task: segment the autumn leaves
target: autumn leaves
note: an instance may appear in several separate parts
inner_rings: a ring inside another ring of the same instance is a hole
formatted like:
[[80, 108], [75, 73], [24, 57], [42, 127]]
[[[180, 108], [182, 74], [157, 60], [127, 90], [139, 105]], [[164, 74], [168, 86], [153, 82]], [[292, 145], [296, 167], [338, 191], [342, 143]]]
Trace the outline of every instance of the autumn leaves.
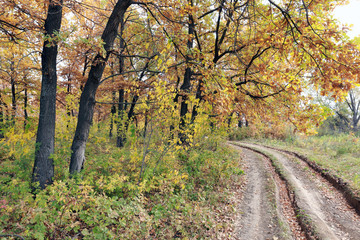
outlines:
[[[113, 118], [112, 124], [116, 124], [118, 142], [125, 142], [127, 127], [134, 119], [139, 128], [146, 128], [150, 114], [161, 111], [164, 123], [161, 131], [183, 143], [188, 142], [196, 132], [192, 124], [199, 122], [204, 126], [210, 125], [221, 126], [231, 116], [246, 116], [246, 120], [254, 126], [268, 125], [280, 126], [289, 121], [298, 130], [311, 131], [311, 126], [325, 118], [320, 106], [313, 104], [311, 96], [314, 89], [339, 99], [357, 82], [358, 66], [358, 51], [355, 44], [348, 40], [331, 15], [331, 11], [337, 3], [333, 1], [242, 1], [238, 0], [222, 1], [153, 1], [133, 2], [126, 0], [119, 0], [116, 4], [106, 1], [72, 1], [44, 3], [50, 14], [51, 6], [58, 9], [45, 20], [45, 36], [59, 36], [56, 41], [42, 50], [43, 83], [47, 82], [47, 69], [58, 70], [59, 79], [51, 82], [53, 93], [43, 85], [41, 98], [39, 123], [43, 120], [45, 125], [39, 124], [37, 159], [43, 158], [34, 168], [34, 181], [38, 182], [43, 173], [50, 173], [46, 181], [39, 184], [43, 187], [51, 181], [51, 155], [54, 135], [55, 123], [55, 109], [50, 114], [41, 112], [44, 106], [54, 108], [56, 100], [56, 86], [66, 89], [57, 94], [58, 101], [65, 104], [57, 105], [57, 111], [67, 111], [78, 118], [73, 142], [70, 169], [71, 173], [79, 172], [83, 166], [85, 158], [85, 148], [94, 114], [100, 119]], [[19, 41], [26, 48], [26, 41], [20, 37], [24, 28], [35, 29], [39, 22], [39, 12], [45, 13], [44, 9], [34, 9], [34, 2], [13, 2], [2, 0], [7, 7], [14, 6], [14, 11], [0, 17], [1, 36], [12, 45]], [[63, 98], [69, 95], [74, 96], [71, 110]], [[64, 25], [47, 30], [60, 19]], [[46, 53], [55, 48], [58, 43], [60, 49], [56, 60], [56, 51]], [[9, 81], [3, 78], [3, 87], [9, 87]], [[48, 60], [52, 62], [51, 67], [43, 67]], [[39, 93], [39, 85], [30, 97]], [[34, 59], [33, 65], [39, 65], [39, 59]], [[25, 16], [29, 16], [26, 22], [20, 23]], [[31, 46], [39, 51], [41, 45]], [[44, 139], [39, 139], [44, 128]], [[2, 99], [6, 102], [6, 97], [2, 91]], [[42, 118], [52, 115], [52, 120]], [[49, 19], [58, 15], [58, 20]], [[47, 170], [39, 170], [45, 165]]]

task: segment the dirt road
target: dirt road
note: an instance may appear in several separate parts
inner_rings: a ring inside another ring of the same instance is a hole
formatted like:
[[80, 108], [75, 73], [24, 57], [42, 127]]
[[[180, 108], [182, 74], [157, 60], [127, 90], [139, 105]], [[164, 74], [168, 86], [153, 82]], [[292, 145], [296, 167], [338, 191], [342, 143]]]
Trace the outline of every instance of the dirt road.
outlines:
[[246, 183], [243, 190], [243, 198], [238, 211], [238, 219], [236, 223], [236, 239], [337, 239], [341, 240], [350, 239], [360, 239], [360, 218], [353, 208], [349, 206], [340, 192], [318, 174], [308, 167], [301, 159], [267, 147], [246, 143], [232, 143], [232, 146], [239, 151], [243, 159], [246, 176]]

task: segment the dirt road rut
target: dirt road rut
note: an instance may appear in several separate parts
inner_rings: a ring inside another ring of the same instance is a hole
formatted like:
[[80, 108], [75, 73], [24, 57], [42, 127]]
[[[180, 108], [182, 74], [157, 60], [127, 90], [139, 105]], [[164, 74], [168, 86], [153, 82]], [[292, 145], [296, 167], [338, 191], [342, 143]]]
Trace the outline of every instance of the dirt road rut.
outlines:
[[[352, 239], [360, 240], [360, 217], [347, 203], [341, 193], [319, 175], [310, 169], [301, 159], [267, 147], [248, 143], [231, 143], [241, 154], [245, 165], [246, 183], [237, 223], [237, 239], [337, 239], [341, 240]], [[278, 174], [272, 165], [276, 166]]]

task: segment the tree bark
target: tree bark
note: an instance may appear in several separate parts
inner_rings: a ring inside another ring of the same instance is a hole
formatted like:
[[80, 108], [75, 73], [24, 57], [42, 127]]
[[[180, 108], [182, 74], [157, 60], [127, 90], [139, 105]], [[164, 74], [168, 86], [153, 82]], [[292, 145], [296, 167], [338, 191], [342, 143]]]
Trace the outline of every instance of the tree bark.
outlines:
[[180, 123], [179, 130], [180, 128], [179, 137], [181, 143], [185, 143], [187, 141], [187, 137], [185, 132], [186, 128], [186, 115], [188, 112], [188, 95], [190, 91], [191, 83], [191, 68], [187, 67], [185, 71], [184, 80], [184, 81], [180, 89], [181, 89], [182, 99], [181, 97], [180, 114]]
[[234, 111], [232, 111], [229, 115], [227, 120], [228, 128], [229, 130], [231, 126], [232, 117], [234, 113]]
[[[117, 141], [116, 146], [120, 148], [124, 146], [126, 139], [126, 132], [124, 128], [124, 120], [123, 120], [125, 109], [126, 111], [126, 105], [124, 104], [125, 100], [125, 91], [122, 86], [120, 90], [119, 88], [118, 108], [118, 112], [117, 133]], [[121, 75], [124, 71], [124, 60], [125, 60], [123, 56], [122, 56], [125, 49], [125, 42], [123, 36], [124, 27], [125, 23], [124, 19], [122, 19], [120, 29], [120, 46], [119, 44], [120, 50], [120, 56], [118, 57], [119, 63], [119, 67], [118, 71]]]
[[104, 58], [100, 53], [95, 57], [90, 70], [89, 75], [80, 99], [80, 103], [77, 126], [75, 134], [71, 148], [72, 152], [69, 171], [73, 174], [81, 171], [85, 160], [85, 155], [86, 143], [89, 135], [90, 127], [92, 123], [95, 103], [95, 95], [105, 68], [106, 62], [109, 57], [111, 51], [116, 37], [118, 33], [118, 29], [126, 11], [131, 4], [131, 0], [119, 0], [116, 4], [107, 23], [103, 33], [101, 37], [104, 43], [105, 43], [104, 48], [106, 52], [106, 56]]
[[[113, 136], [113, 131], [114, 119], [116, 112], [116, 104], [112, 104], [110, 112], [110, 118], [109, 135], [110, 140]], [[112, 102], [115, 103], [116, 99], [116, 92], [114, 91], [112, 91]], [[111, 74], [114, 75], [115, 73], [113, 64], [110, 65], [111, 69]], [[114, 83], [114, 78], [112, 78], [112, 83]]]
[[198, 111], [197, 111], [200, 104], [203, 99], [202, 93], [203, 83], [202, 79], [200, 79], [198, 85], [196, 93], [196, 99], [200, 100], [199, 101], [198, 104], [194, 104], [192, 112], [191, 121], [192, 125], [194, 123], [196, 118], [198, 114]]
[[[54, 152], [55, 127], [56, 107], [56, 90], [57, 84], [56, 61], [58, 50], [57, 43], [47, 41], [44, 41], [42, 56], [42, 81], [40, 101], [40, 108], [39, 121], [36, 142], [35, 157], [35, 161], [33, 169], [32, 178], [32, 183], [39, 183], [39, 187], [42, 189], [53, 182], [54, 170], [53, 160], [51, 156]], [[50, 0], [47, 17], [45, 21], [45, 35], [53, 36], [56, 33], [60, 31], [62, 16], [62, 0], [59, 2], [54, 2]]]
[[124, 100], [125, 102], [124, 93], [125, 93], [124, 89], [120, 89], [119, 92], [119, 96], [118, 101], [119, 99], [118, 107], [117, 134], [117, 145], [115, 146], [119, 147], [119, 148], [124, 146], [125, 138], [124, 133], [125, 135], [124, 127], [124, 123], [123, 119], [125, 108]]
[[243, 116], [239, 113], [237, 113], [238, 125], [237, 123], [238, 128], [242, 128], [243, 126]]
[[4, 138], [4, 136], [3, 131], [5, 126], [4, 115], [4, 104], [2, 98], [1, 91], [0, 94], [0, 139], [3, 138]]
[[[180, 88], [182, 96], [181, 100], [180, 111], [180, 123], [179, 128], [180, 130], [179, 134], [179, 138], [181, 143], [186, 143], [187, 139], [186, 132], [185, 134], [186, 126], [186, 115], [188, 112], [188, 95], [190, 91], [191, 87], [191, 83], [192, 71], [190, 66], [187, 66], [185, 70], [184, 79], [182, 86]], [[193, 36], [195, 27], [194, 20], [192, 15], [189, 15], [188, 35]], [[187, 47], [190, 53], [193, 47], [193, 38], [190, 38], [187, 43]], [[189, 64], [191, 57], [187, 55], [186, 59], [186, 63]], [[192, 7], [193, 3], [192, 0], [189, 0], [189, 3]]]
[[[27, 111], [28, 103], [28, 89], [27, 84], [25, 81], [24, 92], [24, 129], [25, 131], [27, 126], [28, 120], [28, 115]], [[25, 80], [26, 82], [26, 79]]]
[[125, 125], [125, 129], [127, 130], [131, 120], [135, 115], [135, 107], [137, 102], [139, 98], [139, 96], [138, 95], [134, 95], [132, 99], [132, 104], [131, 102], [130, 108], [128, 113], [128, 117]]
[[13, 68], [14, 63], [12, 60], [11, 65], [11, 87], [12, 105], [12, 113], [11, 117], [12, 117], [11, 121], [11, 125], [14, 126], [15, 124], [15, 120], [17, 108], [16, 95], [16, 85], [14, 75], [13, 77], [14, 71], [14, 66]]
[[[113, 130], [114, 120], [116, 112], [116, 107], [114, 103], [111, 108], [111, 116], [109, 130], [109, 138], [111, 139], [113, 136]], [[116, 92], [113, 91], [112, 94], [112, 101], [115, 102], [116, 100]]]

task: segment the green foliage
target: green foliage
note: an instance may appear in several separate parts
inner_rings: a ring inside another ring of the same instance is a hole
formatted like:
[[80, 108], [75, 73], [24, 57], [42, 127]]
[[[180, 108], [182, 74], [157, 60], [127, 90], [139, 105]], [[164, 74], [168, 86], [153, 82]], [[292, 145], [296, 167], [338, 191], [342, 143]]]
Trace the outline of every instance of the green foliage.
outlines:
[[338, 135], [342, 133], [348, 133], [352, 130], [351, 129], [348, 123], [344, 121], [340, 117], [336, 115], [331, 115], [333, 116], [328, 117], [320, 126], [318, 129], [318, 134], [319, 136], [323, 136], [335, 134]]
[[285, 125], [280, 126], [276, 125], [272, 126], [272, 125], [267, 126], [263, 125], [244, 127], [239, 128], [237, 127], [230, 129], [228, 136], [229, 140], [234, 141], [239, 141], [251, 138], [255, 138], [260, 139], [258, 138], [269, 139], [279, 139], [291, 142], [295, 140], [296, 136], [294, 133], [294, 131], [293, 127], [283, 124]]
[[251, 137], [251, 129], [248, 127], [243, 127], [239, 128], [235, 128], [231, 130], [228, 137], [229, 137], [229, 140], [235, 141], [234, 140], [238, 141], [246, 139]]
[[[116, 148], [111, 140], [106, 138], [107, 130], [104, 123], [95, 124], [91, 130], [86, 158], [86, 167], [82, 173], [70, 179], [68, 177], [68, 164], [70, 153], [70, 140], [74, 130], [74, 120], [65, 114], [58, 124], [63, 131], [56, 132], [56, 151], [53, 156], [56, 169], [54, 184], [38, 192], [35, 199], [31, 192], [30, 183], [33, 158], [34, 140], [34, 131], [25, 132], [12, 130], [6, 141], [2, 141], [0, 147], [1, 166], [0, 179], [0, 233], [17, 234], [30, 239], [126, 239], [145, 238], [170, 239], [175, 237], [184, 238], [214, 238], [217, 213], [212, 210], [226, 198], [228, 181], [231, 176], [244, 173], [238, 166], [235, 154], [224, 145], [225, 140], [221, 137], [222, 130], [216, 135], [204, 136], [211, 131], [201, 131], [200, 124], [193, 129], [199, 133], [192, 139], [193, 147], [187, 149], [167, 141], [169, 133], [159, 132], [149, 125], [148, 134], [152, 131], [151, 137], [144, 138], [141, 131], [134, 127], [129, 127], [128, 142], [124, 148]], [[144, 158], [146, 166], [140, 179], [140, 168]], [[145, 152], [143, 146], [149, 141], [149, 148]]]

